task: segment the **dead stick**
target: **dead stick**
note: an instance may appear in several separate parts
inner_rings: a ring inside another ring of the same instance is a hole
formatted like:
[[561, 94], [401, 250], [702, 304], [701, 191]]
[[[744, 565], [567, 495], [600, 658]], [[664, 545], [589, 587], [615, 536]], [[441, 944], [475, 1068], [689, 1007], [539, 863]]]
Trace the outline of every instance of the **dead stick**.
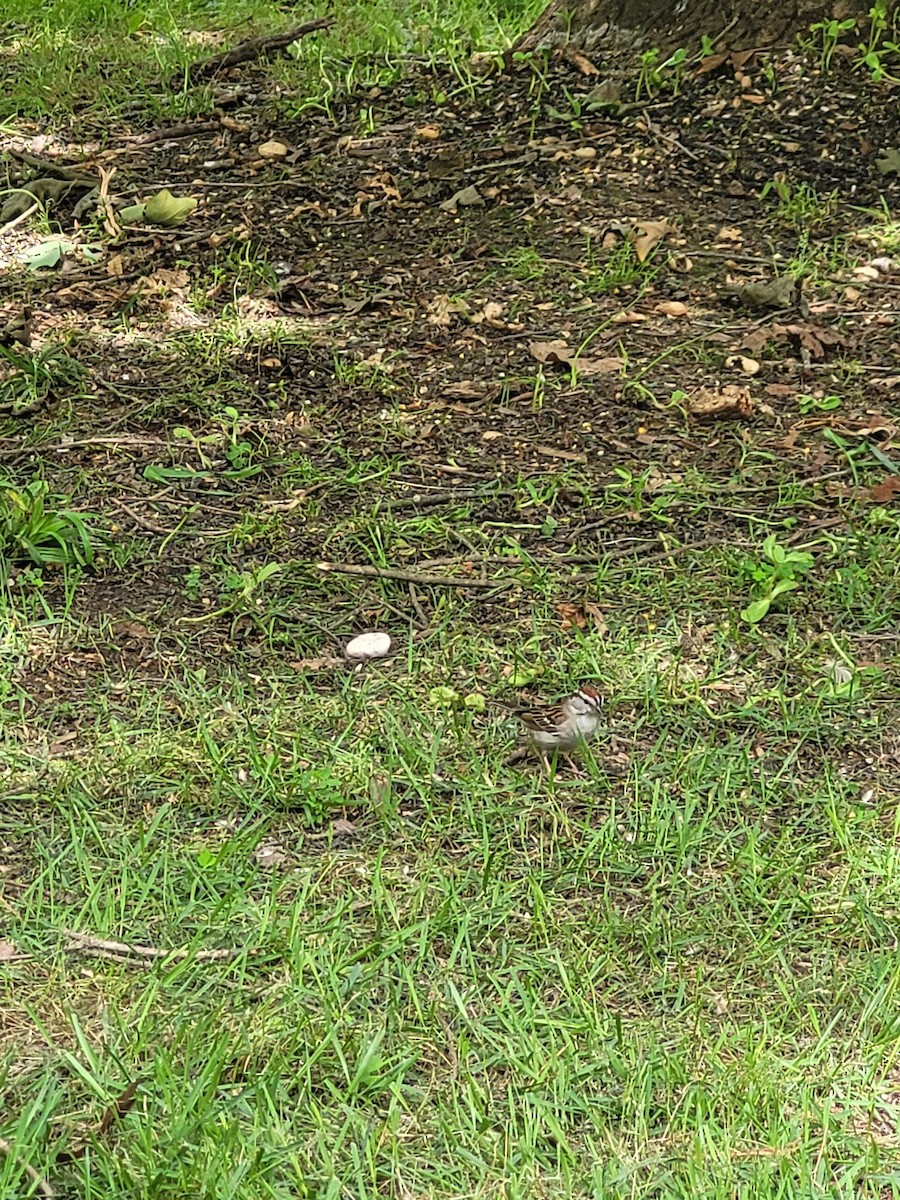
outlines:
[[0, 1137], [0, 1153], [6, 1154], [19, 1164], [27, 1177], [36, 1187], [40, 1195], [51, 1200], [56, 1194], [53, 1189], [29, 1163], [17, 1155], [12, 1144]]
[[71, 951], [81, 949], [102, 951], [119, 956], [131, 958], [173, 958], [182, 959], [191, 957], [206, 961], [226, 959], [241, 952], [236, 949], [215, 949], [191, 951], [185, 948], [167, 950], [149, 946], [122, 943], [99, 938], [63, 928], [61, 933], [75, 943], [66, 948]]
[[138, 527], [157, 535], [168, 537], [172, 536], [177, 530], [168, 529], [143, 516], [119, 498], [113, 498], [113, 502], [127, 514]]
[[162, 128], [131, 137], [127, 139], [132, 147], [146, 145], [161, 141], [201, 135], [214, 132], [218, 132], [223, 128], [220, 121], [195, 122], [195, 121]]
[[315, 565], [319, 571], [325, 573], [335, 573], [373, 578], [391, 579], [424, 586], [474, 588], [505, 589], [516, 585], [519, 581], [507, 578], [498, 580], [482, 579], [469, 579], [461, 577], [435, 576], [409, 571], [391, 568], [381, 568], [365, 565], [322, 562]]
[[189, 67], [188, 74], [189, 82], [194, 83], [213, 76], [223, 69], [245, 62], [268, 56], [286, 47], [307, 34], [329, 28], [334, 24], [333, 18], [318, 18], [295, 27], [282, 34], [248, 40], [240, 43], [232, 49], [202, 62], [196, 62]]

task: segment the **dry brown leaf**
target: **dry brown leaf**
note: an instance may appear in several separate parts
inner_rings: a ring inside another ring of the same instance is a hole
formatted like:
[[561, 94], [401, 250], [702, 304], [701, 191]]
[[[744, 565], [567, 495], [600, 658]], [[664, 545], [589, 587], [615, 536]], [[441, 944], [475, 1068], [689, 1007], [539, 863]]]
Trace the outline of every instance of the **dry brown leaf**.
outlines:
[[568, 60], [572, 63], [581, 74], [585, 76], [594, 76], [599, 74], [598, 68], [583, 54], [576, 50], [571, 50], [567, 55]]
[[584, 629], [586, 622], [584, 610], [578, 605], [565, 602], [555, 604], [555, 610], [560, 619], [560, 630], [565, 631], [574, 628]]
[[585, 615], [590, 619], [598, 636], [603, 637], [607, 635], [609, 631], [602, 610], [599, 605], [593, 602], [586, 602], [583, 606]]
[[729, 52], [724, 52], [708, 56], [703, 59], [693, 73], [697, 76], [701, 76], [716, 70], [724, 64], [729, 58]]
[[640, 235], [634, 238], [634, 249], [639, 262], [643, 263], [652, 251], [663, 239], [668, 233], [673, 232], [675, 227], [666, 219], [661, 221], [645, 220], [635, 222], [636, 229], [641, 230]]
[[529, 344], [529, 353], [541, 364], [570, 366], [577, 352], [560, 339], [553, 341], [534, 341]]
[[293, 669], [299, 671], [317, 671], [336, 664], [338, 660], [332, 656], [325, 655], [318, 657], [291, 661], [288, 665]]
[[588, 376], [614, 374], [622, 371], [624, 366], [623, 360], [617, 357], [605, 357], [607, 358], [593, 359], [589, 358], [585, 359], [579, 358], [575, 360], [574, 364], [579, 375]]
[[618, 325], [642, 323], [647, 320], [646, 315], [637, 312], [633, 311], [621, 311], [610, 318], [610, 323]]
[[584, 463], [588, 461], [587, 455], [582, 452], [569, 451], [553, 447], [541, 445], [536, 445], [534, 449], [536, 453], [549, 457], [569, 461]]
[[458, 207], [479, 206], [484, 205], [484, 199], [475, 185], [468, 185], [455, 193], [447, 200], [440, 204], [441, 209], [452, 214], [456, 214]]
[[417, 137], [427, 140], [434, 140], [440, 137], [441, 132], [440, 127], [433, 125], [426, 125], [416, 129], [415, 133]]
[[700, 388], [688, 398], [688, 411], [693, 415], [700, 418], [718, 418], [737, 417], [746, 418], [752, 415], [754, 407], [748, 388], [732, 385], [725, 385], [717, 389], [709, 388]]
[[761, 365], [759, 361], [742, 355], [736, 355], [726, 358], [726, 367], [737, 367], [744, 373], [752, 376], [758, 374], [761, 369]]
[[688, 316], [688, 309], [687, 305], [679, 301], [662, 301], [655, 306], [654, 311], [660, 314], [675, 318], [681, 318]]
[[869, 497], [873, 502], [881, 504], [892, 502], [900, 492], [900, 476], [894, 475], [887, 477], [880, 483], [869, 488]]

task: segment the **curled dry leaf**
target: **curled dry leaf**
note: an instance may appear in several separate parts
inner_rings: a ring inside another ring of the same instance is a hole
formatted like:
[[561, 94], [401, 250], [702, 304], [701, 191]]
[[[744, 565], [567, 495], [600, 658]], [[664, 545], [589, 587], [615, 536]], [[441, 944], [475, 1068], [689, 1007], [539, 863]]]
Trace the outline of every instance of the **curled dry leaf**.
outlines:
[[761, 369], [761, 365], [759, 361], [742, 355], [733, 355], [726, 358], [726, 367], [737, 367], [744, 373], [752, 376], [758, 374]]
[[456, 214], [458, 207], [479, 206], [484, 204], [484, 198], [473, 184], [459, 190], [447, 200], [439, 204], [442, 210]]
[[334, 665], [338, 660], [330, 655], [324, 655], [322, 656], [292, 661], [288, 664], [292, 669], [303, 672], [313, 672], [321, 670]]
[[392, 646], [392, 640], [387, 633], [376, 631], [358, 635], [350, 640], [345, 647], [345, 654], [348, 659], [359, 662], [371, 659], [384, 657], [389, 654]]
[[426, 305], [427, 323], [442, 327], [449, 327], [452, 323], [455, 316], [468, 316], [469, 310], [468, 305], [460, 298], [452, 299], [448, 294], [438, 294]]
[[636, 234], [633, 241], [635, 252], [639, 262], [643, 263], [652, 251], [663, 239], [667, 234], [675, 230], [675, 226], [665, 219], [661, 221], [644, 220], [635, 222], [635, 227], [640, 233]]
[[725, 385], [719, 389], [701, 388], [688, 397], [687, 407], [692, 416], [705, 419], [735, 417], [748, 418], [753, 414], [754, 405], [748, 388], [731, 385]]
[[574, 360], [574, 364], [579, 374], [583, 376], [592, 376], [618, 373], [623, 370], [624, 364], [622, 359], [618, 357], [608, 357], [599, 359], [581, 358]]
[[662, 315], [668, 316], [672, 318], [682, 318], [688, 316], [688, 309], [687, 305], [679, 301], [662, 301], [655, 306], [654, 311]]
[[591, 624], [595, 633], [602, 637], [608, 633], [608, 628], [602, 611], [599, 605], [591, 602], [585, 602], [579, 605], [567, 602], [560, 602], [555, 605], [555, 610], [560, 619], [560, 630], [565, 631], [575, 628], [584, 630]]
[[534, 341], [529, 344], [529, 353], [540, 363], [550, 365], [561, 365], [570, 366], [577, 352], [560, 339], [553, 341]]
[[12, 961], [19, 957], [19, 951], [17, 946], [12, 942], [5, 940], [0, 940], [0, 962]]
[[871, 487], [868, 493], [870, 499], [874, 502], [880, 504], [891, 503], [900, 493], [900, 476], [892, 475], [887, 477], [878, 484]]

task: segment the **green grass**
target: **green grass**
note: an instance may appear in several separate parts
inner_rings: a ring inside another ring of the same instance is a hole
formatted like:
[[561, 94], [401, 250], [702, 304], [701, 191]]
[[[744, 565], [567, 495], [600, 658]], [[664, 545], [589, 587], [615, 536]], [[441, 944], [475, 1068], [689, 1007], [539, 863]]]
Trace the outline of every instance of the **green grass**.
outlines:
[[[897, 960], [899, 518], [895, 502], [868, 504], [865, 487], [884, 480], [891, 445], [824, 435], [832, 409], [772, 395], [774, 420], [700, 426], [674, 401], [701, 378], [724, 378], [729, 348], [704, 330], [653, 340], [652, 305], [673, 286], [667, 267], [572, 240], [572, 223], [524, 227], [510, 204], [507, 231], [485, 213], [419, 232], [414, 262], [449, 257], [410, 292], [505, 300], [522, 329], [424, 328], [422, 304], [327, 323], [250, 326], [237, 301], [268, 288], [283, 249], [255, 241], [176, 260], [191, 275], [182, 297], [210, 319], [199, 333], [166, 335], [149, 301], [95, 316], [59, 357], [20, 355], [4, 386], [29, 415], [0, 419], [5, 487], [42, 479], [8, 537], [89, 534], [94, 568], [3, 562], [0, 623], [0, 1200], [39, 1194], [32, 1168], [61, 1195], [101, 1200], [377, 1200], [670, 1200], [900, 1196]], [[221, 46], [307, 18], [269, 5], [22, 3], [0, 9], [17, 54], [6, 56], [5, 114], [55, 127], [128, 126], [127, 103], [160, 124], [210, 105], [209, 92], [158, 83]], [[433, 80], [420, 70], [409, 116], [471, 93], [470, 49], [503, 47], [532, 14], [526, 5], [428, 7], [381, 1], [342, 8], [335, 29], [269, 66], [269, 112], [291, 118], [395, 78], [413, 56], [450, 62]], [[578, 777], [505, 762], [517, 731], [496, 701], [561, 695], [588, 678], [603, 687], [609, 721]], [[792, 190], [795, 212], [758, 208], [813, 275], [845, 264], [848, 234], [820, 244], [805, 232], [832, 216], [830, 197]], [[814, 559], [755, 626], [740, 617], [758, 586], [767, 536]], [[315, 569], [323, 560], [516, 580], [504, 593], [357, 578]], [[622, 353], [623, 372], [603, 380], [535, 364], [526, 343], [558, 328], [588, 356]], [[840, 397], [839, 428], [876, 411], [867, 371], [836, 355], [809, 387]], [[340, 658], [340, 639], [363, 627], [391, 630], [395, 654], [358, 672]], [[334, 225], [339, 292], [353, 303], [381, 285]], [[67, 931], [161, 951], [125, 962], [74, 945]], [[610, 325], [622, 305], [650, 309], [645, 330]], [[483, 401], [443, 392], [463, 379], [493, 385]], [[786, 350], [775, 343], [759, 355], [777, 380]], [[780, 440], [798, 417], [811, 418], [791, 452]], [[371, 132], [370, 112], [344, 114], [342, 127]], [[447, 502], [417, 506], [413, 495], [446, 488]], [[584, 629], [565, 627], [564, 615], [586, 604]], [[118, 1117], [112, 1107], [131, 1084], [135, 1102]], [[190, 42], [201, 28], [223, 31], [218, 43]]]
[[[10, 877], [4, 934], [36, 960], [3, 970], [5, 1135], [20, 1157], [0, 1159], [3, 1195], [17, 1196], [26, 1159], [78, 1194], [101, 1196], [640, 1196], [873, 1195], [900, 1166], [894, 1149], [867, 1136], [895, 1110], [896, 967], [890, 933], [899, 895], [895, 807], [887, 791], [867, 801], [846, 757], [852, 746], [876, 759], [889, 748], [883, 679], [863, 678], [854, 697], [830, 701], [822, 692], [829, 647], [790, 620], [781, 635], [754, 635], [736, 659], [737, 636], [720, 627], [686, 660], [677, 622], [640, 637], [617, 628], [606, 642], [560, 634], [550, 612], [537, 612], [531, 632], [464, 635], [465, 613], [453, 605], [436, 635], [359, 676], [340, 668], [307, 678], [283, 661], [230, 654], [212, 677], [185, 652], [166, 656], [163, 679], [93, 668], [64, 715], [50, 702], [30, 711], [20, 672], [76, 667], [87, 629], [8, 622], [5, 769], [19, 796], [2, 804], [2, 832]], [[624, 775], [610, 774], [603, 742], [580, 781], [503, 768], [509, 723], [435, 706], [435, 685], [503, 696], [503, 666], [532, 658], [552, 692], [587, 676], [603, 680]], [[64, 951], [64, 928], [188, 953], [134, 967]], [[130, 1081], [140, 1080], [135, 1107], [102, 1136], [94, 1131], [104, 1112]], [[86, 1157], [52, 1168], [56, 1151], [88, 1141]], [[223, 962], [198, 959], [199, 950], [230, 949]], [[116, 631], [96, 629], [95, 645], [110, 645]], [[346, 814], [350, 833], [330, 821]]]
[[[137, 7], [123, 0], [61, 0], [49, 7], [40, 0], [0, 0], [0, 27], [5, 27], [13, 52], [4, 57], [5, 86], [0, 104], [0, 120], [77, 117], [79, 122], [104, 120], [121, 109], [170, 123], [185, 115], [209, 111], [213, 104], [208, 89], [179, 83], [189, 65], [254, 36], [280, 32], [317, 15], [332, 15], [327, 6], [292, 14], [270, 0], [240, 0], [236, 3], [205, 5], [192, 0], [149, 0]], [[473, 49], [501, 49], [532, 20], [542, 5], [521, 0], [493, 0], [489, 6], [458, 0], [452, 5], [432, 3], [426, 6], [406, 0], [379, 0], [342, 6], [333, 29], [296, 44], [296, 58], [278, 60], [272, 65], [273, 80], [285, 93], [284, 111], [294, 116], [313, 107], [329, 113], [332, 98], [359, 87], [383, 86], [404, 72], [403, 58], [413, 54], [432, 61], [449, 58], [457, 67], [461, 86], [473, 85], [466, 59]]]

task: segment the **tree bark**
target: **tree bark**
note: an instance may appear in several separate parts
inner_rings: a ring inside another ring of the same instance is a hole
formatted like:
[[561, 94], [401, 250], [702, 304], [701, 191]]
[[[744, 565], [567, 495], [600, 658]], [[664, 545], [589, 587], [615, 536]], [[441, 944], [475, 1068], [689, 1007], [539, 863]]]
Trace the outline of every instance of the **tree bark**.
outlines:
[[[798, 33], [805, 33], [817, 21], [855, 19], [860, 30], [868, 30], [870, 0], [735, 0], [552, 0], [532, 28], [520, 37], [513, 50], [529, 51], [541, 46], [570, 44], [586, 49], [623, 47], [651, 44], [667, 51], [681, 45], [691, 49], [705, 34], [721, 49], [735, 50], [791, 44]], [[894, 3], [889, 0], [889, 20]]]

